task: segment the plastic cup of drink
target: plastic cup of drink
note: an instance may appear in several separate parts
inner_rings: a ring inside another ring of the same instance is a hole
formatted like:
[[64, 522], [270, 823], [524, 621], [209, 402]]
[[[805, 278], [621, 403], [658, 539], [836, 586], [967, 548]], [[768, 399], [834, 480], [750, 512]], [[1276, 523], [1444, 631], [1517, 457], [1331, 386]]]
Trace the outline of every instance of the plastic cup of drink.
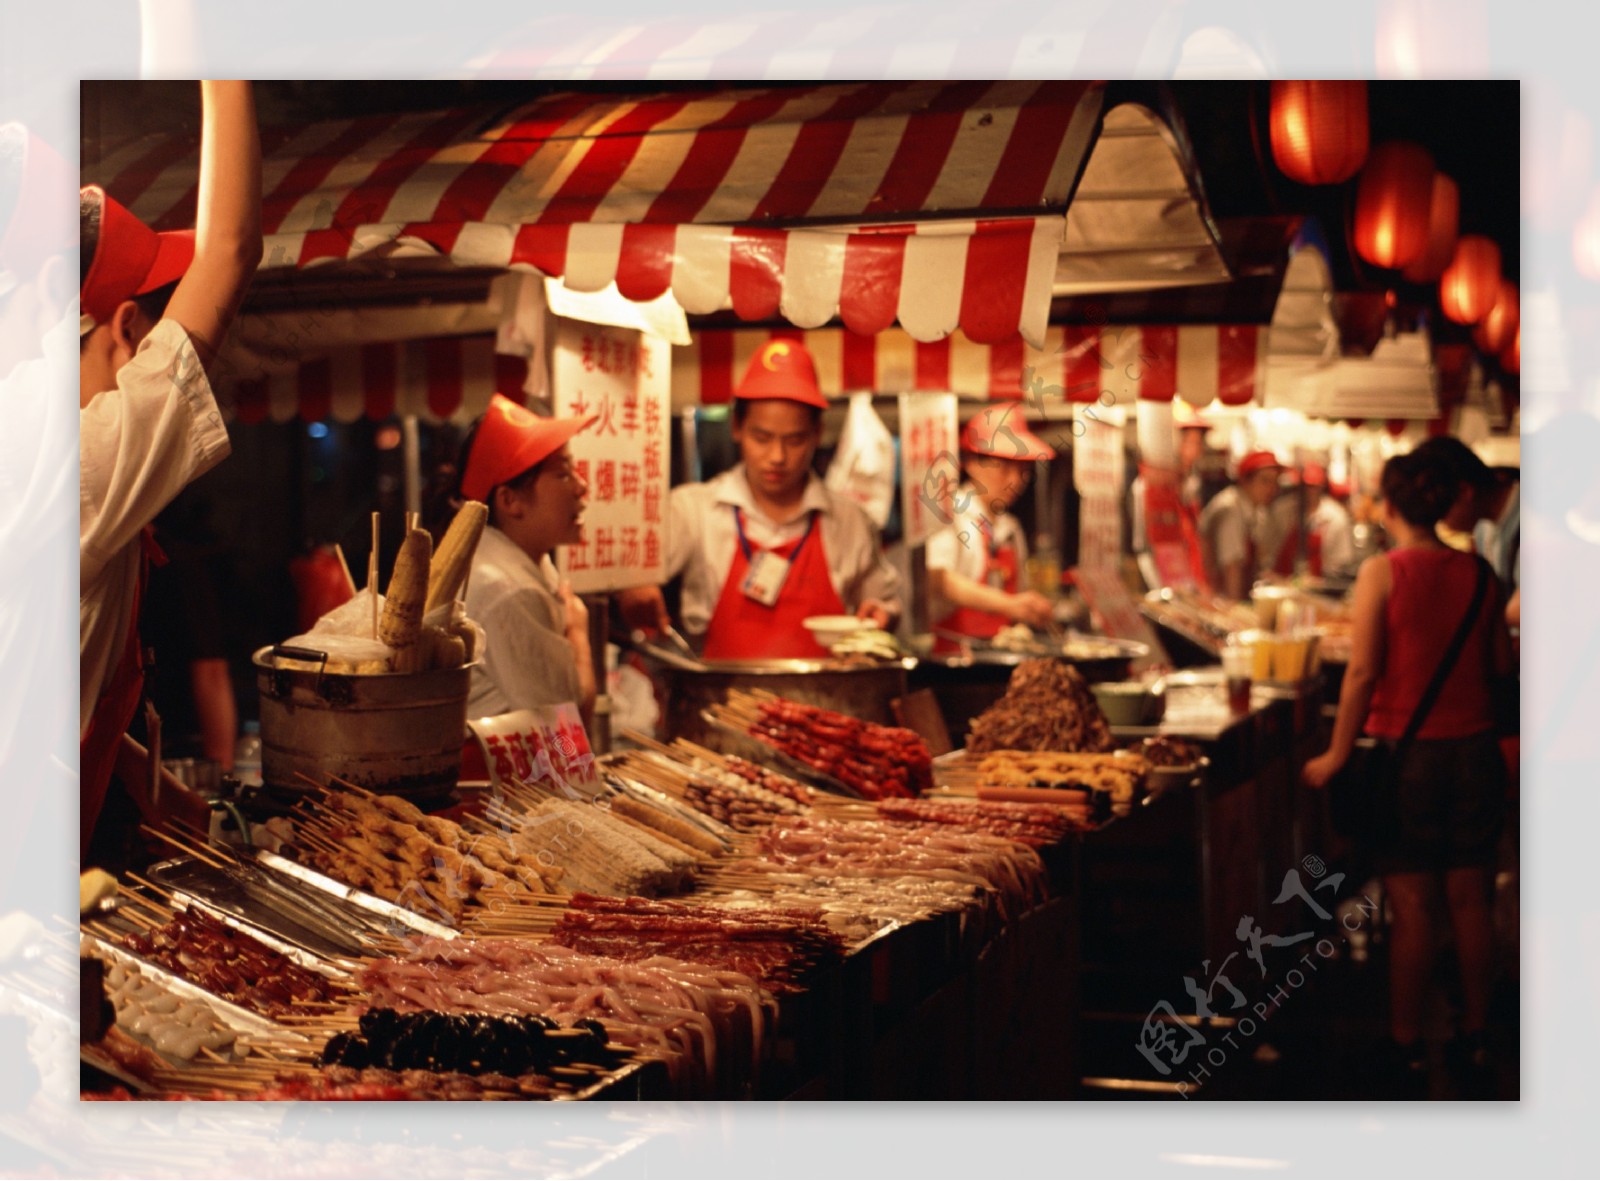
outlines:
[[1276, 668], [1278, 679], [1288, 682], [1298, 682], [1306, 676], [1310, 649], [1310, 639], [1301, 635], [1279, 637], [1276, 658]]
[[1257, 645], [1230, 645], [1223, 648], [1222, 657], [1228, 707], [1233, 714], [1240, 715], [1249, 712], [1252, 686], [1252, 675], [1255, 665], [1255, 653], [1260, 647], [1259, 641]]

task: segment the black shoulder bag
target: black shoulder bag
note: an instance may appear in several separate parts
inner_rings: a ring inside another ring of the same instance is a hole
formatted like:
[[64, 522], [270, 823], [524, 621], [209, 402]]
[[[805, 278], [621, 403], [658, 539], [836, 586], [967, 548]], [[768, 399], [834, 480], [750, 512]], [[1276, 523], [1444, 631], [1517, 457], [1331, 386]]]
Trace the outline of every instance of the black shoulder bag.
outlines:
[[1398, 742], [1391, 746], [1380, 740], [1360, 739], [1344, 766], [1328, 784], [1331, 821], [1336, 831], [1358, 845], [1371, 845], [1386, 830], [1395, 805], [1395, 788], [1406, 754], [1431, 711], [1476, 622], [1487, 592], [1489, 572], [1486, 562], [1478, 560], [1476, 585], [1469, 607]]

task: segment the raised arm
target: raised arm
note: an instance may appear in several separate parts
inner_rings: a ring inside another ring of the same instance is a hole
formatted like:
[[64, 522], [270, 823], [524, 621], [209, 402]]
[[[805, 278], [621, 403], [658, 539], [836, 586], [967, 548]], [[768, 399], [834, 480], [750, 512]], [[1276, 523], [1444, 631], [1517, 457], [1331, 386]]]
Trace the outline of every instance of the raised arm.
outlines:
[[166, 317], [179, 323], [189, 335], [208, 374], [262, 256], [260, 147], [252, 88], [249, 81], [202, 81], [202, 123], [195, 256], [167, 306]]

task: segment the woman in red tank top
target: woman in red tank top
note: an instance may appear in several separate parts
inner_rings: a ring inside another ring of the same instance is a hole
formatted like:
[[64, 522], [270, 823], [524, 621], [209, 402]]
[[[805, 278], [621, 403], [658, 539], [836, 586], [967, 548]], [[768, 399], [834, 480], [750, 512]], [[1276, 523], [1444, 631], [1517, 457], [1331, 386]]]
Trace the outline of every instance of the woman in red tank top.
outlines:
[[[1498, 753], [1492, 706], [1492, 679], [1512, 672], [1513, 658], [1498, 589], [1491, 578], [1463, 647], [1396, 774], [1376, 853], [1391, 911], [1391, 1049], [1407, 1075], [1421, 1082], [1426, 1060], [1420, 1041], [1422, 1007], [1434, 953], [1428, 901], [1438, 884], [1444, 888], [1461, 969], [1464, 1009], [1454, 1050], [1482, 1076], [1487, 1068], [1486, 1024], [1490, 998], [1492, 958], [1491, 877], [1505, 805], [1505, 767]], [[1452, 505], [1457, 488], [1453, 475], [1432, 457], [1412, 454], [1389, 460], [1382, 477], [1381, 520], [1394, 548], [1363, 563], [1354, 589], [1352, 646], [1329, 750], [1306, 764], [1302, 775], [1309, 787], [1322, 788], [1346, 764], [1361, 732], [1392, 743], [1402, 736], [1475, 596], [1479, 557], [1449, 549], [1438, 540], [1434, 527]]]

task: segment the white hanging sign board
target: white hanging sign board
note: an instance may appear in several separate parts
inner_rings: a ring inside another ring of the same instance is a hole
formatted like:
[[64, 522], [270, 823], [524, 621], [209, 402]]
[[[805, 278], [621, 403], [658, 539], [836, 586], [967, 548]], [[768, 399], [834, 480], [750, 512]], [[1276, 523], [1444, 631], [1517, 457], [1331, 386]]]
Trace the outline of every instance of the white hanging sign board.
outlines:
[[571, 789], [588, 792], [598, 787], [594, 757], [578, 709], [572, 702], [469, 720], [468, 726], [483, 754], [490, 781], [497, 793], [513, 779], [572, 794]]
[[918, 546], [954, 520], [953, 501], [961, 479], [958, 445], [958, 415], [956, 394], [911, 393], [899, 395], [898, 409], [901, 456], [901, 481], [903, 540], [908, 549]]
[[561, 547], [558, 567], [577, 593], [601, 592], [662, 582], [665, 578], [667, 496], [669, 472], [670, 346], [659, 338], [635, 330], [562, 319], [559, 323], [554, 354], [554, 412], [557, 417], [596, 416], [597, 421], [571, 439], [569, 446], [575, 469], [589, 487], [580, 544]]

